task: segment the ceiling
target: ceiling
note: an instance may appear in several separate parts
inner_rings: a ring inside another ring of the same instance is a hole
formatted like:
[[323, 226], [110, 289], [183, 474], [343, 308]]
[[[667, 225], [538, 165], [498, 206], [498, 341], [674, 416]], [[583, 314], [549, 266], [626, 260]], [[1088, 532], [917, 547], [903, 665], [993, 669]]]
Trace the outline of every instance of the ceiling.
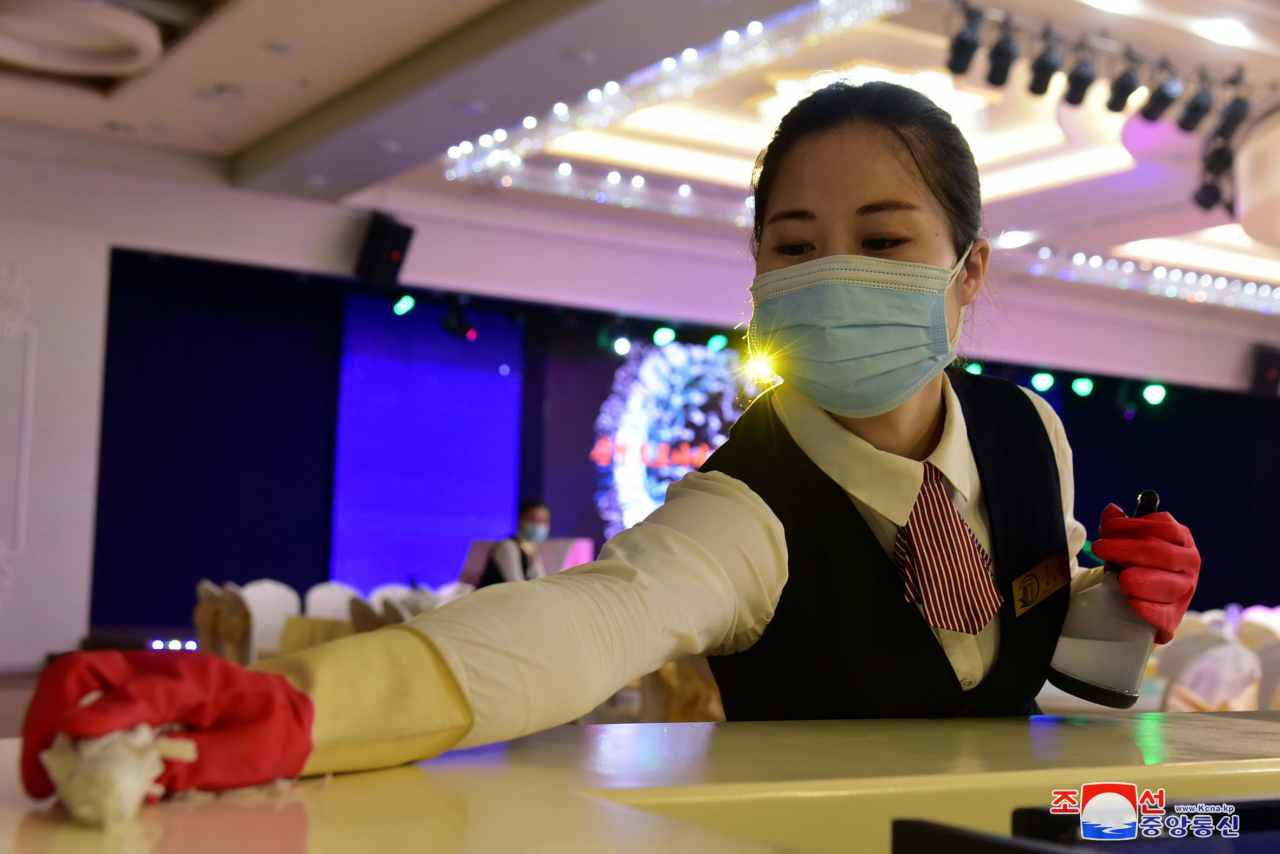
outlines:
[[[588, 110], [588, 90], [619, 80], [619, 97], [631, 97], [631, 82], [689, 47], [714, 48], [728, 29], [746, 35], [749, 21], [771, 22], [794, 6], [792, 0], [210, 0], [193, 4], [199, 19], [187, 29], [167, 31], [158, 61], [137, 74], [107, 79], [57, 78], [0, 68], [0, 122], [131, 146], [141, 152], [179, 151], [223, 164], [232, 183], [257, 190], [359, 204], [377, 187], [448, 197], [462, 195], [604, 219], [639, 220], [675, 228], [734, 233], [746, 222], [750, 166], [779, 112], [822, 72], [856, 75], [934, 75], [975, 118], [970, 140], [980, 161], [990, 232], [1023, 232], [1017, 239], [1067, 252], [1134, 257], [1177, 251], [1155, 240], [1213, 249], [1222, 265], [1273, 264], [1280, 282], [1280, 251], [1207, 230], [1230, 222], [1223, 212], [1203, 213], [1187, 201], [1199, 178], [1200, 139], [1171, 128], [1177, 107], [1154, 126], [1134, 117], [1141, 91], [1122, 116], [1104, 109], [1108, 81], [1100, 79], [1079, 109], [1061, 104], [1062, 74], [1044, 99], [1026, 93], [1029, 59], [1040, 51], [1036, 32], [1047, 19], [1064, 35], [1101, 34], [1152, 59], [1168, 55], [1190, 85], [1200, 64], [1222, 79], [1241, 64], [1258, 97], [1280, 76], [1280, 5], [1264, 0], [1149, 0], [998, 0], [1026, 32], [1007, 88], [987, 86], [985, 46], [968, 75], [955, 81], [940, 73], [960, 18], [947, 0], [885, 0], [906, 7], [884, 20], [803, 41], [795, 50], [698, 85], [690, 94], [622, 112], [607, 126], [545, 136], [545, 148], [525, 151], [521, 171], [486, 170], [477, 180], [447, 180], [450, 147], [503, 129], [515, 144], [529, 115], [547, 129], [557, 102]], [[1121, 64], [1103, 56], [1101, 77], [1118, 75]], [[121, 8], [176, 0], [113, 0]], [[560, 181], [560, 163], [570, 163], [573, 181]], [[832, 0], [832, 9], [845, 9], [854, 0]], [[1220, 18], [1245, 25], [1234, 32]], [[998, 21], [992, 12], [987, 45]]]

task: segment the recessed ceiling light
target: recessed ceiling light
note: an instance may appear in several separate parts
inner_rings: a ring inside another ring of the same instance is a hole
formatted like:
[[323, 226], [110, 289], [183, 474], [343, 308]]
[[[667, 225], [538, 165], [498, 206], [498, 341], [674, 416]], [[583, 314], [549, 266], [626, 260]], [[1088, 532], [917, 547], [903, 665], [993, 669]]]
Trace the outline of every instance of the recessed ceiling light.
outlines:
[[194, 93], [198, 99], [209, 101], [215, 101], [240, 97], [245, 94], [243, 89], [235, 84], [224, 82], [218, 82], [198, 90]]
[[1248, 27], [1239, 20], [1228, 18], [1218, 18], [1193, 21], [1190, 28], [1197, 34], [1207, 39], [1229, 46], [1241, 47], [1250, 45], [1254, 39]]
[[1001, 233], [992, 243], [993, 248], [998, 249], [1013, 249], [1028, 245], [1034, 240], [1036, 235], [1032, 232], [1016, 230], [1009, 230]]

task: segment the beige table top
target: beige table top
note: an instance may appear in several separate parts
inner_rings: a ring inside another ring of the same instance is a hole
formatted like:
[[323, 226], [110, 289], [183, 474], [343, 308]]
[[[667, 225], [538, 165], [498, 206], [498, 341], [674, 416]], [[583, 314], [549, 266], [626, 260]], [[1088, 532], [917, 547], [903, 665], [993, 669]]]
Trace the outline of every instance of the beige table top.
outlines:
[[109, 834], [68, 825], [50, 805], [29, 802], [16, 780], [17, 740], [0, 740], [0, 851], [132, 854], [136, 852], [443, 852], [648, 852], [887, 851], [891, 818], [918, 816], [1007, 834], [1012, 807], [1048, 805], [1051, 788], [1073, 788], [1090, 781], [1120, 781], [1167, 789], [1170, 799], [1217, 798], [1280, 793], [1280, 713], [1159, 714], [1120, 713], [1107, 715], [973, 720], [567, 726], [501, 745], [450, 754], [416, 766], [302, 782], [285, 794], [244, 793], [171, 802], [145, 809], [138, 823]]

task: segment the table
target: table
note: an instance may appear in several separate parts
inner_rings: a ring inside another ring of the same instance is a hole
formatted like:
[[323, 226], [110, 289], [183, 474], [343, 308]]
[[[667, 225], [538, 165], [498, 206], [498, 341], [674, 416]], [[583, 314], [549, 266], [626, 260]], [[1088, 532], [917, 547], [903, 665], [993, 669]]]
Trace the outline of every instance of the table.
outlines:
[[891, 819], [917, 817], [1007, 834], [1014, 806], [1048, 806], [1051, 790], [1094, 781], [1120, 781], [1167, 790], [1170, 799], [1224, 798], [1280, 793], [1280, 712], [1174, 714], [1126, 712], [1092, 716], [1042, 716], [1037, 718], [566, 726], [500, 745], [452, 753], [415, 766], [301, 782], [287, 793], [208, 796], [146, 808], [138, 822], [111, 835], [65, 824], [45, 805], [26, 801], [16, 781], [17, 740], [0, 740], [0, 850], [65, 854], [324, 852], [661, 852], [888, 852]]

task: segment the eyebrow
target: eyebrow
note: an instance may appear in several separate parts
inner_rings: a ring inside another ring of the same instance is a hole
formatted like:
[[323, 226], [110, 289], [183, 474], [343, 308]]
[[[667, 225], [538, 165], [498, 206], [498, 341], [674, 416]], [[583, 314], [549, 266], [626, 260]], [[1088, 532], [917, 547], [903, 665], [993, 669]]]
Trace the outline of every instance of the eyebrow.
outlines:
[[[918, 205], [904, 200], [887, 199], [863, 205], [856, 210], [857, 216], [864, 216], [889, 211], [916, 211], [920, 209]], [[788, 220], [810, 221], [817, 220], [814, 211], [802, 208], [796, 208], [779, 211], [769, 218], [766, 224], [771, 224], [779, 221]]]

